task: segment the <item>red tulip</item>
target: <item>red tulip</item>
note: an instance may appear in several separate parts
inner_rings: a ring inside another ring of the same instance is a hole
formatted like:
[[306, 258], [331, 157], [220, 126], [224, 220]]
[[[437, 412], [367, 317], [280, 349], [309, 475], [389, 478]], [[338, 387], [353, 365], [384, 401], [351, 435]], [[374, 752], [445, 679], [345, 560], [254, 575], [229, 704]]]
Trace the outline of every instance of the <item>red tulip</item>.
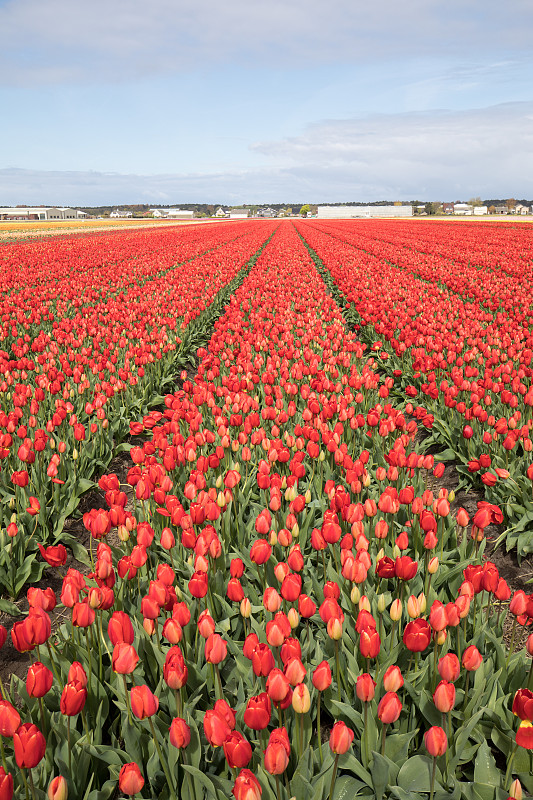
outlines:
[[145, 782], [137, 763], [131, 762], [124, 765], [121, 769], [119, 775], [119, 785], [120, 791], [127, 795], [131, 796], [141, 791]]
[[528, 689], [519, 689], [515, 694], [513, 701], [512, 708], [513, 714], [517, 715], [522, 721], [526, 721], [533, 722], [533, 692]]
[[0, 735], [6, 737], [12, 737], [20, 725], [20, 716], [17, 710], [6, 700], [0, 700]]
[[114, 647], [112, 659], [112, 667], [114, 672], [125, 675], [130, 674], [134, 671], [139, 661], [139, 657], [133, 645], [123, 642], [119, 642]]
[[378, 718], [385, 724], [390, 724], [394, 722], [398, 719], [402, 708], [402, 704], [399, 699], [396, 693], [392, 692], [387, 692], [380, 701], [378, 705]]
[[519, 726], [518, 730], [516, 734], [516, 743], [521, 747], [526, 749], [533, 750], [533, 724], [529, 721], [522, 721]]
[[74, 681], [66, 684], [63, 690], [60, 701], [60, 710], [63, 715], [68, 716], [75, 716], [83, 709], [87, 696], [87, 689], [78, 681]]
[[250, 698], [244, 712], [244, 721], [247, 726], [254, 730], [263, 730], [268, 726], [271, 716], [271, 703], [267, 693], [263, 691], [260, 695]]
[[48, 800], [67, 800], [68, 796], [68, 785], [66, 779], [62, 776], [55, 776], [49, 784], [47, 792]]
[[169, 731], [170, 742], [175, 747], [179, 749], [185, 749], [189, 744], [191, 739], [190, 728], [183, 718], [173, 718]]
[[249, 762], [252, 756], [252, 749], [250, 744], [246, 738], [240, 733], [236, 731], [232, 731], [223, 743], [223, 748], [226, 760], [230, 768], [241, 768], [246, 766]]
[[33, 723], [25, 723], [16, 730], [13, 736], [13, 740], [16, 764], [21, 768], [26, 768], [30, 769], [38, 765], [44, 756], [46, 748], [46, 742], [44, 737], [40, 730]]
[[0, 767], [0, 800], [12, 800], [13, 794], [13, 777], [10, 773], [6, 773], [3, 767]]
[[236, 800], [260, 800], [262, 792], [262, 789], [257, 779], [251, 771], [243, 768], [236, 779], [232, 792]]
[[365, 673], [358, 676], [356, 684], [356, 693], [358, 698], [363, 702], [369, 702], [374, 698], [376, 683], [368, 673]]
[[338, 721], [333, 726], [330, 735], [329, 743], [332, 753], [337, 754], [343, 754], [347, 752], [350, 747], [354, 737], [354, 731], [347, 726], [344, 722]]
[[51, 688], [53, 681], [53, 675], [51, 671], [40, 662], [35, 662], [29, 667], [26, 680], [26, 689], [30, 697], [43, 697]]
[[132, 687], [130, 694], [130, 700], [132, 712], [141, 720], [156, 714], [159, 707], [159, 700], [151, 691], [148, 686], [144, 685]]
[[206, 737], [211, 746], [216, 747], [221, 746], [231, 732], [230, 726], [225, 718], [215, 710], [207, 710], [204, 715], [203, 726]]
[[434, 693], [433, 698], [436, 708], [443, 713], [447, 713], [452, 710], [455, 704], [455, 685], [442, 679], [438, 684]]
[[435, 758], [444, 755], [447, 749], [448, 743], [447, 737], [445, 732], [440, 726], [432, 726], [424, 735], [424, 743], [427, 750], [430, 755]]
[[421, 652], [427, 648], [431, 640], [431, 628], [427, 621], [419, 618], [408, 623], [405, 627], [403, 635], [403, 641], [407, 648], [412, 652]]
[[312, 676], [312, 682], [314, 687], [319, 691], [324, 691], [331, 685], [332, 677], [331, 669], [327, 661], [323, 660], [315, 669]]

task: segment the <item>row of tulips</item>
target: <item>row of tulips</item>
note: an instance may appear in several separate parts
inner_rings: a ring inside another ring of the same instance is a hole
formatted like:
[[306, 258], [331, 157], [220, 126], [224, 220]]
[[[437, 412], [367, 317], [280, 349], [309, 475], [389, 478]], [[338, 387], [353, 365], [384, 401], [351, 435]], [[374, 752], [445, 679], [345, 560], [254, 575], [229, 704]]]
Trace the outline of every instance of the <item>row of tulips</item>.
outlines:
[[[35, 560], [36, 542], [55, 541], [61, 536], [82, 560], [85, 554], [72, 537], [62, 536], [64, 522], [75, 510], [81, 495], [93, 486], [93, 473], [106, 468], [121, 439], [128, 433], [128, 420], [151, 404], [166, 384], [173, 382], [181, 363], [202, 340], [273, 229], [272, 222], [256, 227], [212, 226], [201, 239], [197, 227], [149, 232], [128, 232], [91, 238], [4, 247], [3, 276], [12, 288], [3, 297], [4, 340], [5, 350], [0, 351], [0, 394], [1, 520], [0, 588], [15, 599], [24, 583], [39, 579], [39, 564]], [[49, 274], [44, 282], [41, 271], [48, 266]], [[22, 261], [16, 274], [17, 254]], [[2, 599], [3, 611], [10, 608]], [[43, 262], [35, 264], [37, 254]]]
[[[437, 443], [444, 449], [440, 458], [456, 460], [463, 486], [476, 485], [485, 492], [488, 500], [501, 506], [508, 524], [505, 536], [508, 548], [516, 547], [520, 556], [533, 551], [531, 528], [533, 521], [533, 465], [531, 429], [533, 425], [533, 340], [528, 302], [530, 271], [526, 255], [531, 249], [531, 232], [508, 229], [496, 237], [491, 226], [461, 226], [455, 237], [465, 234], [465, 249], [445, 247], [450, 225], [432, 225], [429, 240], [417, 243], [422, 224], [401, 225], [396, 243], [392, 222], [369, 228], [367, 223], [302, 223], [297, 224], [320, 267], [330, 273], [349, 306], [348, 316], [360, 329], [360, 335], [381, 354], [382, 367], [397, 378], [397, 395], [433, 434], [426, 444]], [[477, 261], [483, 244], [490, 249], [490, 268], [486, 256]], [[518, 254], [513, 269], [509, 264], [509, 249]]]
[[[131, 507], [116, 474], [100, 478], [108, 507], [88, 511], [83, 522], [98, 544], [90, 575], [68, 570], [58, 599], [51, 590], [29, 590], [30, 613], [10, 631], [13, 646], [30, 654], [28, 676], [4, 688], [0, 719], [3, 753], [2, 798], [10, 799], [13, 785], [22, 796], [105, 800], [119, 789], [127, 796], [173, 798], [234, 797], [238, 800], [374, 798], [517, 798], [532, 790], [533, 700], [529, 663], [524, 651], [506, 651], [502, 643], [503, 622], [510, 613], [515, 629], [533, 620], [533, 596], [511, 591], [493, 563], [483, 560], [484, 529], [502, 514], [495, 504], [481, 503], [472, 521], [463, 510], [454, 518], [446, 489], [433, 493], [426, 485], [442, 472], [415, 447], [416, 424], [388, 401], [394, 379], [381, 375], [344, 319], [292, 225], [286, 224], [274, 234], [216, 324], [207, 348], [200, 348], [198, 374], [156, 410], [131, 423], [132, 433], [145, 436], [144, 443], [131, 449], [132, 466], [126, 479], [135, 496]], [[60, 570], [67, 553], [58, 545], [41, 550], [50, 567]], [[69, 619], [52, 633], [49, 614], [59, 602]], [[121, 547], [110, 547], [105, 536], [116, 530]]]

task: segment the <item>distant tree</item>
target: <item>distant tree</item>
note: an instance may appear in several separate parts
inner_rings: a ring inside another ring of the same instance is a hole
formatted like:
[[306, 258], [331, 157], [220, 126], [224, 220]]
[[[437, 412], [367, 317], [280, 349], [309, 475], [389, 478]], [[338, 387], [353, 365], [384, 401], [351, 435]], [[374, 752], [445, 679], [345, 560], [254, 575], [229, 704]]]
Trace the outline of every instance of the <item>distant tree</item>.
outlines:
[[494, 205], [490, 205], [488, 209], [488, 213], [491, 214], [495, 214], [496, 210], [496, 208]]
[[476, 207], [483, 205], [481, 198], [478, 196], [479, 197], [474, 197], [468, 200], [468, 204], [473, 206]]
[[516, 205], [517, 201], [513, 198], [505, 200], [506, 207], [507, 205], [508, 212], [512, 212], [514, 209]]
[[309, 213], [311, 209], [309, 204], [305, 204], [300, 208], [300, 212], [299, 212], [301, 216], [305, 216]]

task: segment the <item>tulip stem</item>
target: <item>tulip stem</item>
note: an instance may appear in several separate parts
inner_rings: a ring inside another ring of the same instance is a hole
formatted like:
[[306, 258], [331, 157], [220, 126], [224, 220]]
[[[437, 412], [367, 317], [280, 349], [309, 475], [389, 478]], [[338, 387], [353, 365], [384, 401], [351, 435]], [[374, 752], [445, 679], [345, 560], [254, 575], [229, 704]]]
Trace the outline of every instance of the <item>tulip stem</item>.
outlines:
[[24, 769], [21, 769], [20, 772], [21, 775], [23, 780], [25, 791], [26, 800], [29, 800], [29, 795], [28, 786], [25, 774], [24, 773]]
[[277, 800], [281, 800], [280, 785], [279, 777], [280, 776], [276, 775], [276, 786]]
[[58, 684], [62, 684], [57, 673], [55, 663], [52, 655], [52, 651], [49, 640], [46, 641], [48, 642], [46, 642], [50, 660], [52, 672]]
[[8, 773], [8, 769], [6, 761], [4, 745], [2, 736], [0, 736], [0, 748], [1, 756], [3, 767], [5, 772]]
[[387, 724], [383, 724], [382, 732], [381, 751], [381, 755], [383, 756], [385, 755], [385, 751], [386, 735]]
[[166, 761], [163, 757], [156, 734], [153, 722], [151, 717], [148, 717], [148, 721], [151, 729], [152, 735], [158, 756], [164, 772], [169, 787], [171, 791], [172, 800], [176, 800], [176, 794], [175, 796], [174, 786]]
[[338, 753], [337, 753], [335, 758], [332, 777], [331, 786], [330, 784], [329, 800], [332, 800], [334, 787], [337, 771], [340, 754]]
[[43, 707], [42, 698], [38, 696], [38, 701], [40, 712], [40, 718], [44, 736], [47, 738], [48, 734], [44, 716], [44, 711]]
[[340, 666], [339, 651], [338, 640], [335, 640], [335, 651], [336, 667], [337, 687], [338, 701], [342, 700], [341, 699], [341, 694], [340, 671]]
[[470, 672], [468, 670], [466, 677], [465, 685], [464, 694], [463, 713], [465, 710], [467, 705], [468, 697], [468, 692], [470, 676]]
[[434, 756], [433, 760], [432, 773], [431, 777], [430, 790], [430, 795], [429, 800], [433, 800], [434, 791], [434, 787], [436, 775], [436, 759]]
[[363, 702], [364, 716], [363, 746], [362, 750], [364, 750], [364, 757], [363, 762], [366, 769], [370, 761], [369, 742], [369, 735], [367, 723], [368, 713], [368, 702]]
[[131, 713], [130, 702], [127, 684], [126, 675], [122, 673], [122, 678], [124, 687], [128, 716], [128, 720], [131, 726], [133, 726], [133, 722]]
[[69, 715], [67, 718], [67, 732], [68, 752], [68, 756], [69, 772], [70, 776], [72, 774], [71, 759], [71, 730], [70, 732], [71, 725], [71, 718]]
[[321, 693], [319, 690], [318, 694], [317, 713], [317, 731], [319, 754], [320, 762], [321, 766], [323, 762], [322, 746], [321, 723]]
[[219, 669], [218, 664], [214, 664], [218, 685], [218, 687], [220, 695], [220, 699], [224, 698], [222, 686], [220, 673]]
[[301, 758], [303, 754], [303, 737], [304, 729], [303, 718], [303, 714], [299, 714], [299, 757]]
[[36, 800], [35, 789], [33, 778], [32, 771], [30, 768], [28, 771], [31, 792], [33, 800]]

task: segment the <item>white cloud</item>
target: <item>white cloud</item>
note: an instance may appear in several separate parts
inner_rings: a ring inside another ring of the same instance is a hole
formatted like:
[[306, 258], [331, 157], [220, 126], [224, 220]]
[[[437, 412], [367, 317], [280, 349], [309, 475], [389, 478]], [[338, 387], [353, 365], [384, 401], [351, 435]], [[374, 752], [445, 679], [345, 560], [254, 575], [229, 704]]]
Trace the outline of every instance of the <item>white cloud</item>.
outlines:
[[267, 3], [240, 0], [134, 0], [92, 0], [84, 5], [67, 0], [9, 0], [0, 6], [0, 68], [3, 86], [70, 81], [94, 81], [104, 77], [115, 82], [155, 73], [207, 69], [231, 62], [240, 66], [303, 67], [325, 63], [366, 63], [377, 60], [448, 55], [459, 56], [463, 62], [490, 52], [529, 53], [533, 14], [533, 5], [527, 0], [514, 0], [512, 14], [502, 1], [488, 0], [482, 4], [469, 0], [410, 0], [406, 4], [391, 0], [330, 0], [271, 0]]
[[479, 195], [486, 198], [503, 197], [533, 198], [533, 103], [509, 103], [493, 107], [459, 112], [441, 111], [406, 114], [382, 114], [359, 119], [325, 121], [311, 125], [301, 136], [253, 145], [255, 152], [272, 157], [272, 168], [181, 174], [142, 175], [81, 171], [44, 171], [21, 169], [0, 169], [0, 204], [39, 204], [90, 205], [147, 202], [174, 203], [187, 202], [322, 202], [394, 199], [452, 200]]

